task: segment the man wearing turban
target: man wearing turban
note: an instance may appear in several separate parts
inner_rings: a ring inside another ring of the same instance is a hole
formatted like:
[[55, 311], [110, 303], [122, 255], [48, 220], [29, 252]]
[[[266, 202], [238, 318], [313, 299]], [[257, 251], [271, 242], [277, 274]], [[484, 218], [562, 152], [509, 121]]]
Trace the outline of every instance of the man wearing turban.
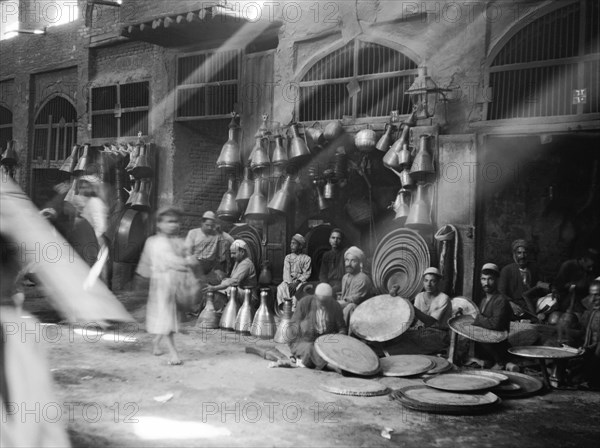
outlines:
[[504, 266], [501, 271], [498, 283], [498, 288], [499, 292], [509, 298], [513, 310], [517, 316], [522, 315], [524, 309], [535, 315], [536, 310], [532, 300], [531, 294], [537, 293], [537, 297], [540, 297], [543, 289], [546, 285], [538, 281], [537, 269], [529, 262], [529, 244], [524, 239], [516, 239], [511, 246], [514, 263]]
[[301, 252], [306, 244], [305, 238], [299, 234], [295, 234], [291, 240], [290, 247], [291, 253], [286, 256], [284, 260], [283, 275], [283, 280], [277, 289], [277, 298], [278, 306], [281, 306], [285, 300], [293, 300], [293, 309], [295, 309], [297, 301], [295, 294], [307, 281], [311, 274], [311, 257]]
[[346, 325], [349, 328], [350, 317], [357, 306], [372, 295], [373, 285], [371, 280], [362, 270], [366, 258], [364, 252], [355, 245], [345, 251], [344, 260], [346, 273], [342, 280], [342, 290], [340, 300], [340, 305], [342, 306]]

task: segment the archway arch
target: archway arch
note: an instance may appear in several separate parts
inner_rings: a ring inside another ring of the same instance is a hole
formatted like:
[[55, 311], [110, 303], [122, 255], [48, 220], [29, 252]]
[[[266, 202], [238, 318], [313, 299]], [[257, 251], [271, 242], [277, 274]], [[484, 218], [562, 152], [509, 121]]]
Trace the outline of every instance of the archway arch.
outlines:
[[41, 106], [36, 114], [34, 125], [33, 153], [32, 157], [33, 161], [56, 162], [64, 160], [70, 153], [72, 146], [77, 142], [77, 114], [76, 109], [72, 102], [64, 95], [58, 94], [49, 99]]

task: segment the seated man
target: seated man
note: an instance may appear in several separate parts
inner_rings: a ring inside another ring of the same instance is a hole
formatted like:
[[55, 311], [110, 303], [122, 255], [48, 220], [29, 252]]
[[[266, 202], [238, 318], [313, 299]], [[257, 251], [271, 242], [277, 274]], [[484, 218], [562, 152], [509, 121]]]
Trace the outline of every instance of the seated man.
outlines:
[[322, 369], [327, 366], [327, 362], [319, 356], [314, 347], [315, 340], [320, 336], [326, 334], [345, 334], [347, 330], [344, 321], [341, 307], [333, 297], [333, 290], [327, 283], [321, 283], [316, 287], [314, 296], [306, 296], [299, 302], [290, 325], [291, 340], [289, 346], [293, 356], [296, 357], [296, 366], [311, 368]]
[[589, 283], [590, 283], [594, 266], [598, 257], [598, 252], [594, 249], [590, 248], [582, 254], [579, 258], [565, 261], [561, 266], [553, 284], [558, 294], [559, 300], [558, 309], [562, 312], [566, 311], [569, 306], [569, 290], [571, 285], [576, 285], [575, 294], [575, 306], [574, 310], [577, 312], [583, 312], [583, 307], [580, 302], [588, 292]]
[[299, 234], [295, 234], [292, 238], [290, 246], [291, 253], [286, 256], [284, 260], [283, 275], [283, 282], [277, 287], [277, 303], [280, 308], [286, 300], [293, 300], [293, 310], [295, 310], [297, 301], [295, 294], [307, 281], [311, 274], [311, 257], [301, 252], [306, 244], [305, 238]]
[[[234, 263], [230, 276], [222, 279], [220, 283], [216, 285], [209, 285], [203, 289], [204, 292], [216, 292], [225, 290], [231, 286], [237, 287], [237, 297], [238, 305], [242, 303], [244, 291], [244, 287], [249, 287], [253, 288], [253, 301], [254, 306], [258, 300], [256, 289], [258, 283], [254, 265], [249, 257], [249, 250], [245, 241], [237, 239], [230, 245], [230, 255]], [[227, 299], [224, 294], [215, 294], [214, 299], [215, 310], [219, 310], [225, 307]]]
[[[473, 325], [491, 330], [500, 331], [508, 331], [510, 327], [510, 323], [512, 312], [508, 299], [498, 291], [497, 285], [500, 272], [498, 266], [492, 263], [485, 263], [481, 271], [480, 282], [486, 296], [482, 301], [480, 305], [480, 312], [474, 320]], [[507, 351], [509, 347], [508, 340], [497, 343], [476, 343], [475, 347], [493, 359], [494, 363], [493, 369], [497, 369], [504, 368], [508, 356]]]
[[352, 245], [345, 253], [344, 260], [346, 273], [342, 280], [342, 290], [340, 300], [340, 304], [343, 310], [346, 327], [349, 329], [350, 318], [356, 307], [364, 301], [372, 296], [373, 286], [371, 279], [362, 271], [366, 256], [362, 250]]
[[343, 239], [343, 234], [340, 229], [334, 228], [330, 234], [329, 242], [331, 249], [323, 254], [323, 255], [319, 272], [319, 281], [330, 284], [332, 286], [334, 294], [336, 294], [341, 291], [341, 285], [342, 279], [345, 273], [344, 264], [344, 253], [342, 249]]

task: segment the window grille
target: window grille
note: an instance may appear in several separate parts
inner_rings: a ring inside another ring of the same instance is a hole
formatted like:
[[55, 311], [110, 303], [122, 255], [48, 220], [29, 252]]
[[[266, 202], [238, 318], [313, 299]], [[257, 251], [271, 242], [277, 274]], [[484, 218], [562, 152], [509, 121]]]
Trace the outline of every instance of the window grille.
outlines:
[[241, 52], [237, 50], [219, 52], [213, 51], [206, 51], [178, 56], [177, 65], [176, 110], [176, 120], [186, 120], [204, 118], [227, 118], [238, 100], [238, 85], [240, 70]]
[[39, 162], [45, 162], [60, 161], [65, 159], [71, 152], [72, 147], [77, 141], [77, 115], [76, 110], [70, 101], [61, 96], [56, 96], [47, 102], [38, 113], [35, 120], [34, 131], [33, 160]]
[[144, 135], [149, 135], [149, 108], [150, 102], [149, 81], [140, 82], [91, 88], [91, 104], [92, 138], [103, 138], [136, 137], [140, 131]]
[[[417, 75], [417, 63], [399, 51], [374, 43], [356, 40], [329, 54], [315, 63], [302, 78], [299, 84], [299, 97], [298, 116], [300, 121], [308, 121], [340, 119], [345, 115], [360, 118], [387, 117], [392, 110], [398, 110], [400, 114], [408, 114], [411, 110], [410, 100], [404, 93], [411, 85]], [[355, 80], [358, 84], [357, 95], [351, 95], [347, 86]]]
[[489, 68], [489, 85], [493, 94], [487, 113], [487, 120], [566, 115], [600, 112], [599, 103], [599, 82], [598, 75], [600, 56], [600, 3], [595, 0], [579, 0], [554, 10], [537, 19], [515, 33], [493, 58]]
[[13, 131], [12, 133], [13, 119], [12, 112], [8, 109], [4, 107], [0, 106], [0, 147], [2, 150], [6, 148], [8, 141], [12, 140]]

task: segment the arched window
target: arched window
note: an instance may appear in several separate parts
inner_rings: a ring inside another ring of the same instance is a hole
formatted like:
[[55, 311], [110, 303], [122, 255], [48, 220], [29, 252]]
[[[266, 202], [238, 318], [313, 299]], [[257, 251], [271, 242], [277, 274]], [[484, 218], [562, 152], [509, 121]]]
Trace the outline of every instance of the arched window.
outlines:
[[12, 112], [8, 109], [4, 107], [0, 106], [0, 147], [2, 150], [6, 148], [8, 141], [12, 140], [13, 132], [12, 134], [13, 119]]
[[599, 112], [600, 34], [600, 3], [596, 0], [577, 0], [568, 2], [555, 2], [551, 11], [515, 31], [504, 43], [500, 42], [497, 49], [491, 53], [489, 61], [489, 86], [492, 92], [487, 114], [487, 120], [584, 114]]
[[34, 131], [33, 162], [47, 162], [64, 160], [71, 152], [72, 147], [77, 141], [77, 117], [76, 110], [70, 101], [60, 95], [48, 100], [38, 113], [35, 120]]
[[417, 75], [417, 63], [406, 55], [392, 48], [378, 44], [357, 39], [330, 53], [312, 65], [301, 78], [299, 85], [298, 120], [303, 121], [342, 119], [344, 115], [359, 118], [387, 117], [392, 110], [398, 110], [400, 114], [409, 114], [411, 109], [410, 99], [404, 93], [411, 85]]

